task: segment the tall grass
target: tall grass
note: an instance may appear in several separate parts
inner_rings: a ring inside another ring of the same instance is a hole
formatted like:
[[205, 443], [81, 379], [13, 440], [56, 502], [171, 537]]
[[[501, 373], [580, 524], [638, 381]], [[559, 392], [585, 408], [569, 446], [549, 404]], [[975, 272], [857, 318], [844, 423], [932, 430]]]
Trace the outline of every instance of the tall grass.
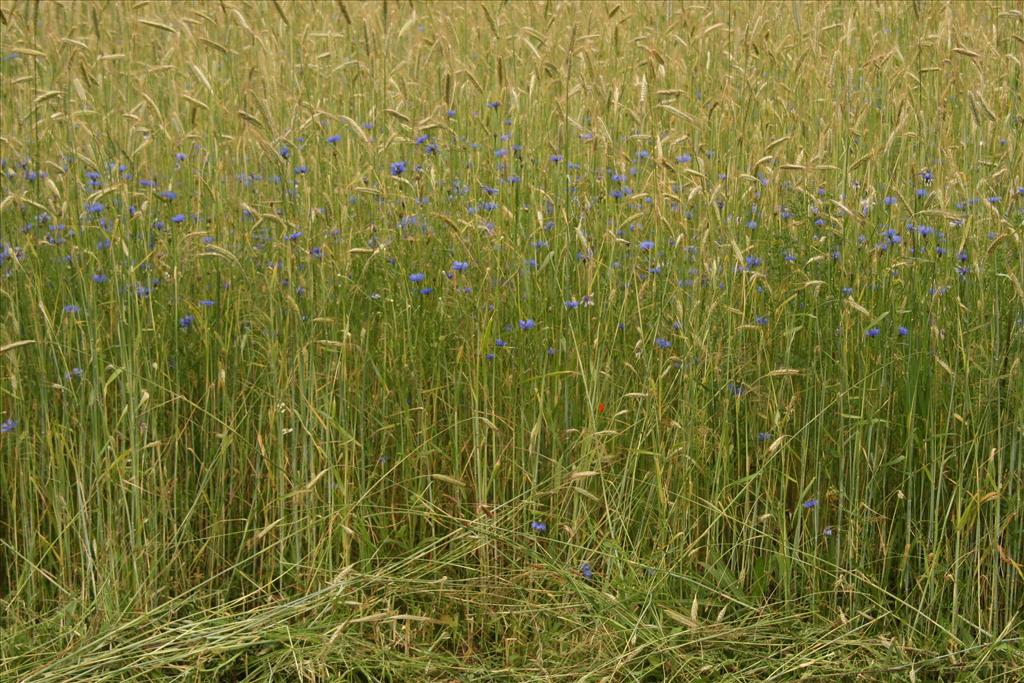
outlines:
[[0, 102], [0, 497], [0, 678], [16, 680], [761, 680], [854, 675], [881, 680], [1008, 680], [1024, 671], [1020, 613], [1024, 605], [1024, 245], [1024, 108], [1019, 4], [339, 3], [3, 3]]

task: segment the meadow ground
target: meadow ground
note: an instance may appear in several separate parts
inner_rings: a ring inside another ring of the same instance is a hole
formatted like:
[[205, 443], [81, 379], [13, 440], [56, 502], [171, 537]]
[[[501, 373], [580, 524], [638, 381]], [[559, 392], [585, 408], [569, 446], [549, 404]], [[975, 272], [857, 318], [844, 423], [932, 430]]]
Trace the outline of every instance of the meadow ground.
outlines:
[[0, 2], [0, 681], [1016, 681], [1024, 676], [1024, 96], [1024, 14], [1019, 3], [680, 3]]

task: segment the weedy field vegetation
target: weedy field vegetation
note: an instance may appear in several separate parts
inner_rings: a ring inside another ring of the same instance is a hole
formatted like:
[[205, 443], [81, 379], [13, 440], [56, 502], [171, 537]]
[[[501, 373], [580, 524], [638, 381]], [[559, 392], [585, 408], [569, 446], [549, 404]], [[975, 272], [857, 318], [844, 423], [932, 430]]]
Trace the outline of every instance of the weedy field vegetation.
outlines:
[[852, 3], [2, 2], [0, 21], [0, 678], [13, 681], [794, 680], [998, 681], [1024, 676], [1024, 368], [1024, 18], [1019, 3]]

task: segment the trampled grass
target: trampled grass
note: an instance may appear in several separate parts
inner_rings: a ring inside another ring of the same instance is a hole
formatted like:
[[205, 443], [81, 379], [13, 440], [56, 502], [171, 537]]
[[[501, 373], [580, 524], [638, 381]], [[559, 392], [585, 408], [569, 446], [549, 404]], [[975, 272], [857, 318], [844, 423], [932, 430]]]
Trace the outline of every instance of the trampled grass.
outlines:
[[3, 3], [0, 13], [0, 679], [25, 681], [644, 680], [1018, 680], [1024, 673], [1024, 368], [1024, 16], [1018, 3], [815, 4], [537, 3]]

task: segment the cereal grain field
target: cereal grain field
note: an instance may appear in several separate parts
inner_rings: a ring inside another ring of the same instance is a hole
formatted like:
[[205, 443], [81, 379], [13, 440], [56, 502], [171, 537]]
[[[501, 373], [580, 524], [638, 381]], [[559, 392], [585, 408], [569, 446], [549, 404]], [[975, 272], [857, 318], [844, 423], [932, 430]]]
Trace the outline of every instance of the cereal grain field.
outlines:
[[1024, 674], [1024, 13], [1019, 2], [808, 3], [546, 2], [0, 2], [0, 680], [45, 683], [119, 681], [1022, 681]]

